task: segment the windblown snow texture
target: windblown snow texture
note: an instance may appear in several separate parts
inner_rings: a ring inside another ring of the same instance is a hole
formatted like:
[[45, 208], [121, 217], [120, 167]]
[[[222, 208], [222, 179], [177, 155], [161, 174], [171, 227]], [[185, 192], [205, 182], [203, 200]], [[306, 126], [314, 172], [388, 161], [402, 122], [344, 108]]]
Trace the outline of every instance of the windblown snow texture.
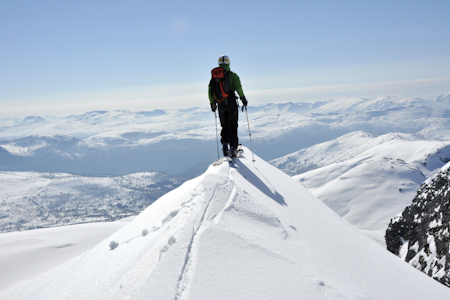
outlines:
[[34, 280], [0, 295], [0, 299], [159, 299], [338, 299], [446, 299], [450, 297], [450, 290], [414, 269], [377, 245], [338, 216], [320, 201], [287, 175], [255, 156], [256, 162], [251, 161], [250, 150], [245, 149], [244, 155], [234, 163], [211, 167], [205, 173], [163, 196], [126, 226], [102, 242], [90, 251]]
[[430, 276], [440, 282], [450, 287], [450, 256], [449, 252], [450, 238], [450, 180], [449, 176], [450, 170], [450, 163], [447, 163], [436, 176], [425, 181], [421, 186], [411, 204], [400, 214], [391, 220], [385, 236], [388, 250], [397, 255], [414, 267]]

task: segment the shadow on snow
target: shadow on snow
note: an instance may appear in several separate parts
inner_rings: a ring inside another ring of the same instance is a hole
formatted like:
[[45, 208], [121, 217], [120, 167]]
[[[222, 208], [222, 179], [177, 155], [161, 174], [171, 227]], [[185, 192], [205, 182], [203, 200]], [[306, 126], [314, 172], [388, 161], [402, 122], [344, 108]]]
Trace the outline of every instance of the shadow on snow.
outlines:
[[[287, 206], [283, 196], [278, 193], [275, 188], [271, 188], [250, 170], [240, 161], [236, 160], [234, 163], [237, 169], [239, 169], [239, 173], [249, 182], [257, 188], [263, 193], [275, 201], [280, 205]], [[261, 176], [263, 176], [266, 182], [270, 185], [270, 182], [264, 176], [260, 171]]]

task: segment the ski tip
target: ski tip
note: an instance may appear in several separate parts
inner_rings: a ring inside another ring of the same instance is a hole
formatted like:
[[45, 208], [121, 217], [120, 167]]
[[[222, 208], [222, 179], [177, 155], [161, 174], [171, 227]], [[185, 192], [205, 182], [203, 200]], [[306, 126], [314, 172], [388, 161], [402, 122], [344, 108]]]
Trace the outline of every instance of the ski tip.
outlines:
[[217, 166], [222, 164], [222, 163], [226, 161], [230, 161], [232, 159], [229, 157], [223, 157], [221, 158], [217, 161], [211, 164], [214, 166]]

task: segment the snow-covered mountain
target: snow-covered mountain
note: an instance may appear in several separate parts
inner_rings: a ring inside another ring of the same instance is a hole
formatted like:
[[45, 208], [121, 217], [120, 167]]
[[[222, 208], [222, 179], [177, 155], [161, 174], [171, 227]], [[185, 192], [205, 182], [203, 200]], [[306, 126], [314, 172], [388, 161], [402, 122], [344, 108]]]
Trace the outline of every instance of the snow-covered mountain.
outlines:
[[356, 132], [326, 143], [319, 144], [271, 162], [291, 174], [297, 171], [318, 168], [293, 177], [338, 214], [353, 225], [380, 243], [384, 246], [384, 234], [390, 219], [408, 205], [422, 182], [432, 175], [450, 160], [450, 142], [426, 140], [418, 139], [417, 135], [391, 133], [377, 137], [361, 132]]
[[366, 132], [356, 131], [344, 135], [338, 138], [306, 148], [276, 159], [270, 161], [271, 164], [292, 176], [297, 175], [322, 167], [336, 163], [343, 162], [353, 158], [367, 150], [379, 145], [395, 140], [403, 140], [407, 141], [422, 140], [419, 136], [410, 134], [394, 133], [385, 134], [378, 137]]
[[188, 182], [162, 197], [126, 226], [84, 254], [31, 281], [25, 283], [0, 295], [0, 299], [197, 299], [426, 299], [446, 299], [450, 297], [450, 290], [397, 258], [356, 230], [290, 177], [257, 157], [253, 164], [247, 148], [244, 156], [233, 165], [225, 164], [209, 168], [203, 175]]
[[0, 232], [16, 231], [83, 223], [112, 221], [132, 215], [137, 215], [157, 199], [166, 193], [182, 184], [186, 179], [162, 173], [151, 172], [137, 173], [124, 176], [108, 176], [98, 177], [80, 176], [62, 173], [10, 172], [0, 172]]
[[[371, 98], [359, 98], [337, 99], [329, 101], [315, 110], [315, 113], [329, 114], [330, 113], [348, 113], [365, 111], [366, 112], [377, 112], [391, 110], [402, 109], [408, 107], [420, 107], [435, 106], [432, 100], [426, 100], [419, 98], [403, 98], [388, 96], [387, 97]], [[440, 95], [437, 99], [438, 102], [445, 102], [440, 98], [445, 98], [445, 95]]]
[[[28, 117], [23, 120], [12, 119], [0, 120], [0, 170], [11, 171], [66, 172], [78, 174], [109, 174], [122, 175], [142, 171], [160, 171], [172, 174], [184, 174], [192, 177], [201, 174], [204, 166], [210, 164], [216, 157], [216, 136], [214, 115], [206, 104], [204, 108], [157, 110], [145, 112], [115, 111], [95, 111], [80, 115], [61, 117]], [[438, 96], [435, 101], [419, 99], [388, 97], [372, 99], [337, 99], [314, 103], [289, 103], [254, 106], [250, 105], [248, 109], [254, 149], [258, 153], [265, 159], [274, 159], [301, 149], [337, 138], [345, 134], [356, 131], [363, 131], [376, 136], [391, 132], [418, 133], [425, 139], [431, 138], [441, 140], [446, 139], [450, 136], [448, 94]], [[241, 114], [239, 126], [240, 130], [240, 139], [243, 144], [249, 146], [249, 138], [245, 114]]]
[[414, 267], [449, 287], [450, 287], [450, 258], [449, 254], [450, 238], [450, 217], [449, 213], [450, 205], [450, 194], [448, 193], [450, 189], [450, 162], [441, 169], [439, 173], [425, 181], [420, 187], [411, 204], [406, 207], [403, 212], [392, 219], [386, 232], [386, 239], [387, 249], [400, 257]]

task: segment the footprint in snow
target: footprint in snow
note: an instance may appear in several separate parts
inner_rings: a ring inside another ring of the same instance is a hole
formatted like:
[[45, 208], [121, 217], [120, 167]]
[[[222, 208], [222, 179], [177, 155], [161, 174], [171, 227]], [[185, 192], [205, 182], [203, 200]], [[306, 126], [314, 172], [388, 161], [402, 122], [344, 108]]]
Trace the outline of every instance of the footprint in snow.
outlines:
[[176, 243], [176, 239], [172, 236], [171, 236], [168, 241], [167, 245], [160, 251], [160, 254], [159, 259], [161, 259], [162, 255], [168, 251], [172, 245]]
[[164, 224], [172, 219], [178, 214], [179, 210], [175, 210], [173, 211], [162, 220], [162, 224]]
[[116, 249], [119, 245], [120, 244], [115, 241], [111, 241], [109, 245], [110, 249], [111, 250], [112, 250]]

